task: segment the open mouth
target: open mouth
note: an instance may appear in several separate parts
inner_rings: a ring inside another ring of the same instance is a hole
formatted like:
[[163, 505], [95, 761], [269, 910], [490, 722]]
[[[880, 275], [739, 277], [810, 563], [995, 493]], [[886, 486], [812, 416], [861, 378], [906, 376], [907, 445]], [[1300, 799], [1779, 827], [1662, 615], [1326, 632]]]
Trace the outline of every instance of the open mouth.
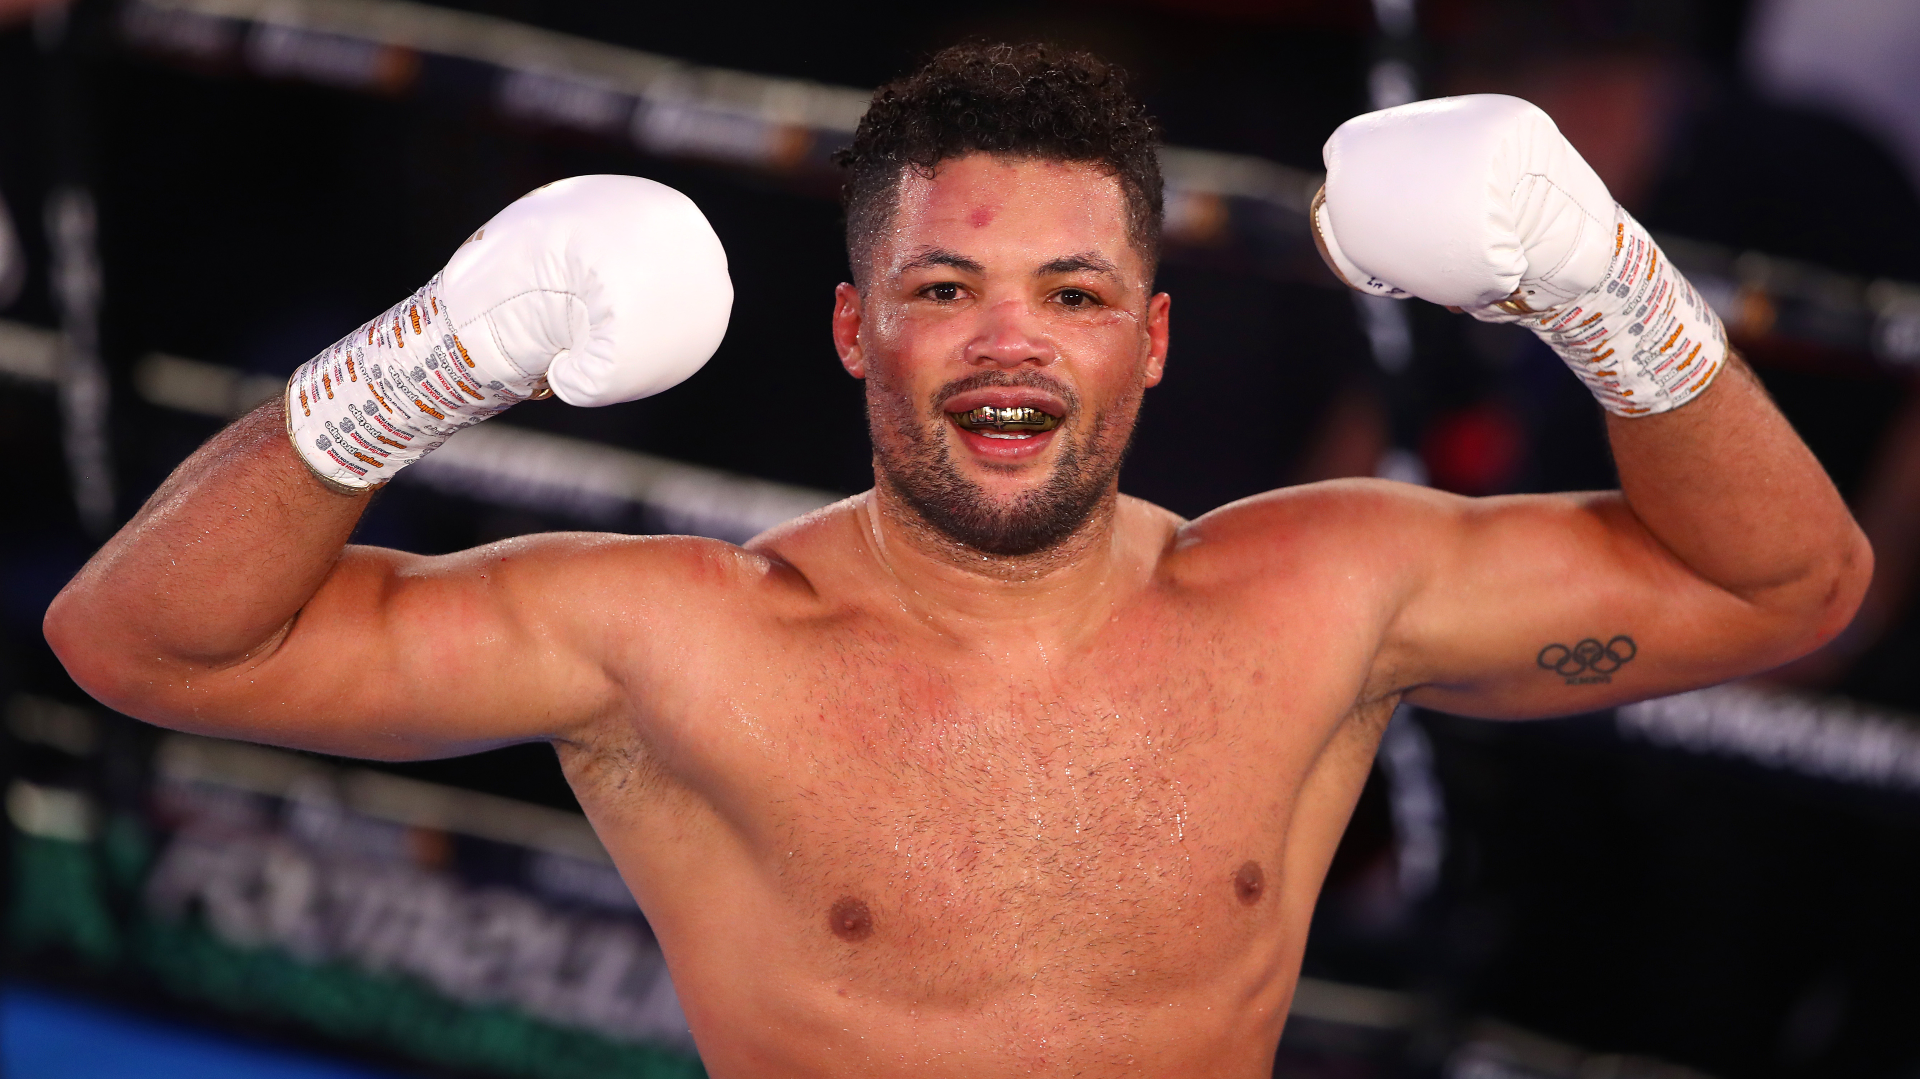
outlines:
[[1055, 429], [1062, 419], [1036, 408], [1024, 406], [1002, 407], [984, 405], [971, 410], [947, 414], [962, 429], [987, 438], [1010, 439], [1022, 439]]

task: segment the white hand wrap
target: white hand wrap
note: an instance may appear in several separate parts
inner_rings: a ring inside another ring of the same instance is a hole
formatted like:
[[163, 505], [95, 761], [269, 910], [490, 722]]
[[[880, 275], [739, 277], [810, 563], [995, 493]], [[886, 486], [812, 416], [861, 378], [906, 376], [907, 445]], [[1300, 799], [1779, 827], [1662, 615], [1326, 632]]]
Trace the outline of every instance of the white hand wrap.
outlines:
[[531, 397], [553, 393], [572, 405], [598, 406], [645, 397], [674, 386], [698, 370], [719, 346], [733, 303], [725, 253], [704, 216], [685, 195], [641, 177], [582, 176], [550, 184], [513, 203], [476, 232], [424, 288], [298, 368], [286, 390], [287, 427], [295, 450], [323, 484], [348, 494], [376, 487], [444, 442], [451, 434]]
[[1518, 300], [1468, 311], [1480, 321], [1521, 323], [1539, 335], [1583, 382], [1608, 412], [1627, 417], [1657, 414], [1680, 406], [1702, 392], [1723, 366], [1728, 346], [1722, 322], [1687, 280], [1670, 263], [1643, 227], [1623, 209], [1615, 206], [1616, 252], [1600, 284], [1570, 301], [1540, 312], [1528, 312]]
[[453, 328], [455, 324], [440, 298], [441, 274], [424, 288], [298, 368], [288, 383], [286, 407], [290, 438], [303, 460], [323, 483], [341, 493], [356, 493], [378, 486], [443, 443], [448, 436], [532, 396], [544, 396], [544, 381], [492, 362], [484, 366]]
[[1326, 144], [1327, 181], [1311, 212], [1315, 235], [1330, 266], [1347, 284], [1375, 295], [1422, 298], [1462, 309], [1482, 321], [1522, 323], [1544, 338], [1611, 413], [1639, 417], [1673, 409], [1700, 393], [1724, 365], [1726, 338], [1720, 319], [1666, 259], [1642, 227], [1615, 203], [1598, 177], [1540, 109], [1520, 99], [1498, 95], [1474, 95], [1419, 102], [1352, 118]]

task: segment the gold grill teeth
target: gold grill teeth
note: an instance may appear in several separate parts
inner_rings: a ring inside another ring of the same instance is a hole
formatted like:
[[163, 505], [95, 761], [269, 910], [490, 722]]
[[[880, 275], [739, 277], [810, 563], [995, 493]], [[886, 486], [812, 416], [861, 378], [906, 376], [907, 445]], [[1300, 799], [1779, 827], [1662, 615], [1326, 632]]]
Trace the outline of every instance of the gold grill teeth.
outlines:
[[1058, 424], [1057, 419], [1041, 410], [1030, 407], [1011, 407], [1001, 408], [988, 405], [955, 415], [960, 422], [971, 427], [990, 427], [1002, 430], [1009, 429], [1039, 431], [1049, 430]]

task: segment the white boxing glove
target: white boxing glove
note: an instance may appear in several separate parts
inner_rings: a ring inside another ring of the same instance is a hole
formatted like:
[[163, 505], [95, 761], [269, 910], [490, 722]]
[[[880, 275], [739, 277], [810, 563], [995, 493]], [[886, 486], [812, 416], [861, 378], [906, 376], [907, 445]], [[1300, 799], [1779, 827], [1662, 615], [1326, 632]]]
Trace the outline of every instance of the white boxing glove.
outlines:
[[724, 249], [693, 201], [669, 187], [638, 177], [594, 174], [548, 184], [511, 204], [473, 234], [425, 287], [307, 362], [290, 379], [285, 396], [289, 435], [301, 459], [328, 487], [351, 494], [378, 486], [462, 429], [531, 397], [555, 394], [572, 405], [597, 406], [642, 398], [670, 388], [695, 373], [717, 349], [727, 327], [733, 298]]
[[1357, 116], [1337, 129], [1322, 151], [1328, 177], [1311, 210], [1315, 236], [1329, 265], [1350, 286], [1375, 295], [1418, 298], [1461, 308], [1482, 321], [1521, 322], [1543, 337], [1610, 412], [1627, 417], [1667, 412], [1702, 392], [1724, 364], [1727, 346], [1721, 321], [1634, 219], [1615, 203], [1603, 183], [1540, 108], [1505, 95], [1472, 95], [1419, 102]]

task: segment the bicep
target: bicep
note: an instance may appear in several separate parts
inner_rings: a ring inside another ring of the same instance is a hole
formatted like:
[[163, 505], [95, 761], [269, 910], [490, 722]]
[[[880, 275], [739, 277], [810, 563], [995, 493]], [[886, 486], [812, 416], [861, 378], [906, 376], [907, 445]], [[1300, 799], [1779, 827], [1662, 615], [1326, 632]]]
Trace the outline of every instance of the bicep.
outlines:
[[559, 737], [611, 706], [620, 691], [586, 624], [600, 615], [574, 584], [581, 575], [569, 566], [595, 556], [586, 538], [553, 536], [504, 542], [448, 556], [426, 557], [378, 548], [348, 547], [328, 580], [275, 641], [258, 655], [212, 676], [192, 729], [344, 755], [392, 760], [449, 756], [516, 742]]
[[1381, 655], [1407, 701], [1456, 713], [1497, 719], [1577, 713], [1720, 682], [1785, 662], [1779, 632], [1768, 612], [1698, 576], [1651, 535], [1616, 492], [1471, 500], [1437, 496], [1410, 535], [1422, 546], [1401, 607], [1392, 623]]

